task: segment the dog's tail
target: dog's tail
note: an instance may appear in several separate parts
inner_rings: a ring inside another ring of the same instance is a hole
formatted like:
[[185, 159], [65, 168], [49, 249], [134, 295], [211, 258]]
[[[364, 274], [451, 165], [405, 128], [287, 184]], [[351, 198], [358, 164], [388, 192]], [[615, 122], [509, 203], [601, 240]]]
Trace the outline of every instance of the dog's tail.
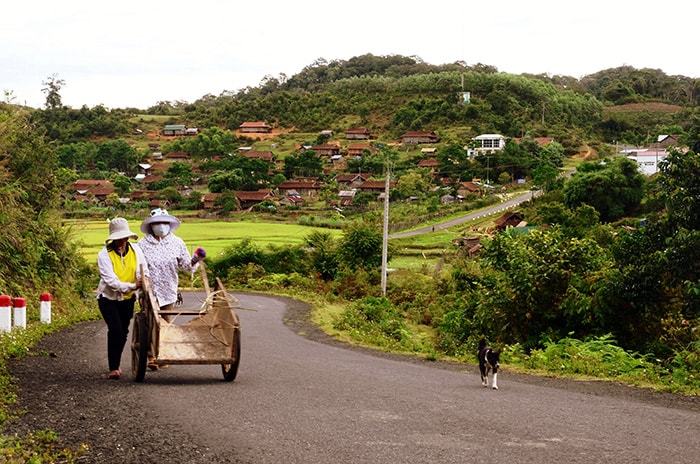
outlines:
[[485, 338], [482, 338], [479, 343], [479, 347], [478, 345], [479, 350], [481, 350], [486, 347], [486, 342]]

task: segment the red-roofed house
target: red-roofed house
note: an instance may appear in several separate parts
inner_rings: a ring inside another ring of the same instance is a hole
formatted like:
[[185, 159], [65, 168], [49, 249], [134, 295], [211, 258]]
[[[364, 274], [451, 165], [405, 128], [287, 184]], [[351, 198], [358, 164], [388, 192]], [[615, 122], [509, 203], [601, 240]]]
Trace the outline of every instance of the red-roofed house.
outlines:
[[115, 191], [113, 183], [108, 180], [77, 180], [71, 185], [72, 197], [77, 200], [88, 201], [93, 199], [99, 202], [103, 202], [107, 196]]
[[433, 158], [427, 158], [429, 159], [424, 159], [418, 162], [417, 166], [421, 168], [427, 168], [432, 175], [436, 176], [440, 173], [436, 171], [439, 166], [439, 162], [437, 159]]
[[402, 139], [404, 144], [413, 144], [432, 143], [436, 143], [440, 140], [436, 133], [432, 131], [410, 131], [402, 134]]
[[153, 175], [148, 175], [144, 177], [141, 181], [142, 184], [147, 185], [155, 182], [160, 181], [165, 177], [161, 175], [157, 175], [151, 174]]
[[309, 149], [314, 152], [318, 157], [331, 157], [340, 154], [340, 146], [333, 144], [324, 144], [320, 145], [314, 145]]
[[664, 148], [677, 146], [678, 144], [679, 135], [658, 135], [656, 146], [660, 148]]
[[375, 152], [376, 148], [368, 144], [352, 144], [347, 147], [347, 152], [348, 156], [353, 156], [351, 157], [359, 156], [363, 156], [365, 153], [365, 151], [369, 151], [371, 153]]
[[474, 182], [460, 182], [458, 187], [457, 194], [463, 197], [465, 197], [471, 194], [482, 195], [482, 188]]
[[70, 186], [71, 190], [90, 190], [91, 188], [104, 187], [113, 187], [113, 183], [108, 180], [103, 180], [81, 179], [76, 181]]
[[420, 160], [417, 166], [420, 167], [430, 168], [431, 170], [439, 166], [439, 162], [437, 159], [433, 158], [430, 158], [426, 159]]
[[240, 156], [244, 156], [248, 158], [255, 159], [261, 159], [266, 162], [275, 163], [275, 158], [274, 154], [270, 151], [264, 151], [244, 150], [239, 153]]
[[201, 199], [203, 206], [204, 209], [211, 209], [215, 208], [215, 204], [217, 200], [221, 197], [222, 193], [207, 193], [209, 194], [202, 195]]
[[273, 201], [277, 199], [271, 189], [261, 189], [256, 191], [236, 191], [236, 197], [239, 202], [241, 209], [247, 209], [255, 205], [264, 201], [269, 200]]
[[283, 198], [279, 200], [279, 204], [283, 206], [301, 206], [304, 201], [302, 197], [301, 199], [301, 196], [297, 194], [290, 194], [292, 195], [287, 195], [283, 197]]
[[281, 196], [288, 196], [286, 195], [297, 193], [303, 197], [316, 197], [323, 186], [323, 183], [318, 181], [284, 181], [278, 185], [278, 191]]
[[169, 168], [170, 164], [165, 162], [158, 162], [160, 163], [155, 163], [151, 164], [151, 173], [163, 173], [167, 172], [168, 168]]
[[524, 215], [519, 212], [506, 212], [500, 217], [495, 220], [496, 229], [500, 231], [504, 230], [508, 227], [516, 227], [524, 224]]
[[371, 134], [369, 130], [365, 128], [353, 128], [345, 130], [345, 138], [348, 140], [367, 140], [371, 138]]
[[131, 192], [130, 197], [132, 201], [149, 201], [155, 198], [157, 194], [157, 191], [149, 190], [135, 190]]
[[332, 179], [337, 182], [340, 189], [343, 190], [349, 190], [353, 188], [358, 188], [372, 176], [368, 173], [342, 173], [337, 175]]
[[[360, 188], [362, 192], [371, 193], [383, 193], [385, 190], [385, 180], [379, 181], [367, 181], [362, 184]], [[396, 181], [390, 181], [389, 189], [392, 189], [396, 187], [397, 183]]]
[[270, 133], [272, 128], [264, 122], [260, 121], [247, 121], [242, 123], [239, 127], [240, 131], [246, 133]]

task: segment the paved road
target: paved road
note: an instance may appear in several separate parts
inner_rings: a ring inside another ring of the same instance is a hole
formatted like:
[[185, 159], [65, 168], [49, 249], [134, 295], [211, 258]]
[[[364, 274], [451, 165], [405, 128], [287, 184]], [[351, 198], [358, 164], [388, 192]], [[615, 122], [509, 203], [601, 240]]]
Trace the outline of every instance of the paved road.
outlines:
[[[147, 373], [144, 383], [135, 383], [127, 373], [117, 382], [105, 378], [106, 327], [102, 321], [88, 322], [47, 337], [37, 353], [48, 350], [53, 356], [28, 356], [12, 368], [22, 387], [20, 406], [28, 413], [6, 433], [12, 434], [23, 430], [55, 430], [68, 446], [88, 442], [91, 451], [80, 463], [128, 462], [148, 464], [175, 463], [325, 464], [425, 463], [696, 463], [700, 454], [700, 401], [667, 395], [659, 395], [608, 383], [567, 381], [518, 375], [506, 370], [499, 375], [499, 391], [482, 388], [475, 366], [431, 362], [350, 347], [331, 340], [316, 328], [299, 322], [299, 303], [264, 295], [237, 294], [241, 306], [251, 310], [239, 310], [242, 324], [242, 358], [237, 380], [224, 383], [219, 365], [173, 365], [169, 369]], [[131, 360], [127, 351], [121, 364], [126, 372]]]
[[542, 190], [538, 190], [521, 194], [514, 197], [497, 205], [494, 205], [484, 210], [468, 214], [462, 217], [431, 226], [393, 234], [390, 235], [389, 238], [401, 238], [424, 234], [439, 230], [446, 229], [450, 227], [468, 222], [500, 212], [504, 212], [522, 203], [542, 194]]
[[241, 306], [252, 310], [241, 310], [243, 356], [236, 382], [223, 384], [218, 366], [173, 366], [167, 370], [148, 374], [134, 401], [148, 404], [167, 428], [169, 423], [200, 432], [201, 439], [213, 450], [226, 450], [245, 463], [550, 463], [649, 462], [695, 463], [700, 455], [700, 412], [643, 401], [626, 396], [586, 393], [519, 382], [506, 372], [501, 373], [498, 391], [483, 388], [473, 369], [443, 369], [427, 363], [405, 362], [316, 341], [300, 336], [283, 323], [286, 302], [272, 297], [236, 293]]

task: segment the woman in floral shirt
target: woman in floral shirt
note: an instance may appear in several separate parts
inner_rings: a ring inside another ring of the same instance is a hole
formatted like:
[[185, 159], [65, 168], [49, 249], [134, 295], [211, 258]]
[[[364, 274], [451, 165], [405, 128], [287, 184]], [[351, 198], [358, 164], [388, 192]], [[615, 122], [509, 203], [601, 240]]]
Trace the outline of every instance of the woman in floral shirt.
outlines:
[[[152, 291], [161, 310], [169, 310], [173, 308], [177, 300], [179, 283], [178, 270], [193, 271], [200, 259], [207, 255], [201, 247], [196, 250], [194, 256], [190, 256], [184, 241], [173, 233], [180, 225], [180, 221], [175, 217], [168, 214], [167, 210], [159, 208], [152, 211], [150, 216], [142, 222], [140, 229], [145, 235], [138, 243], [148, 263]], [[168, 317], [164, 316], [165, 321], [171, 322]], [[148, 367], [154, 368], [151, 362]], [[160, 364], [161, 369], [166, 366]]]

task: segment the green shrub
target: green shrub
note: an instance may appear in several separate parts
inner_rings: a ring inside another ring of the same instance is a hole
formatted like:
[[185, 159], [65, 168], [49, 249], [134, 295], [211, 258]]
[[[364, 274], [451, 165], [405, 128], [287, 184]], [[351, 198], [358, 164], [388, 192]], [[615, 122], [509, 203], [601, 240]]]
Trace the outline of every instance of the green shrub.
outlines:
[[353, 338], [361, 342], [385, 348], [402, 349], [407, 348], [410, 341], [410, 332], [402, 316], [387, 298], [366, 297], [348, 306], [342, 314], [334, 324], [334, 329], [346, 331]]
[[509, 346], [504, 349], [501, 360], [506, 364], [510, 362], [520, 364], [529, 369], [541, 370], [566, 375], [580, 375], [598, 378], [623, 380], [629, 383], [638, 384], [657, 383], [663, 371], [658, 365], [637, 353], [627, 351], [617, 346], [615, 341], [609, 334], [580, 340], [572, 338], [564, 338], [557, 341], [549, 340], [544, 342], [544, 349], [533, 349], [529, 354], [525, 353], [520, 345]]

